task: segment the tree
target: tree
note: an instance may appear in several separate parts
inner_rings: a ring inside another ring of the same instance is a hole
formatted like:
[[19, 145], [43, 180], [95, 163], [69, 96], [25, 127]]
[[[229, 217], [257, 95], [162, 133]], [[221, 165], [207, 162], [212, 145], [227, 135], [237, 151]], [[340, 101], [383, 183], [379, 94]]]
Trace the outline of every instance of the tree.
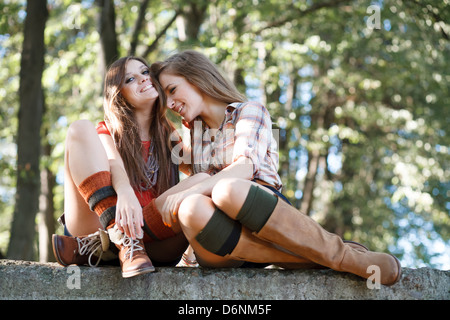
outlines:
[[115, 25], [116, 21], [116, 16], [115, 11], [114, 4], [113, 0], [96, 0], [101, 9], [99, 16], [99, 30], [102, 48], [102, 52], [105, 68], [106, 68], [117, 59], [119, 58], [117, 38]]
[[40, 132], [43, 112], [44, 99], [41, 81], [43, 71], [45, 47], [44, 42], [44, 34], [45, 26], [48, 15], [46, 0], [35, 0], [27, 2], [27, 15], [25, 21], [23, 47], [21, 58], [20, 83], [19, 94], [20, 99], [19, 122], [17, 141], [17, 180], [16, 203], [11, 230], [11, 237], [7, 254], [8, 258], [29, 260], [34, 258], [33, 247], [35, 231], [35, 217], [38, 210], [40, 183], [40, 172], [39, 161], [41, 146], [41, 136]]

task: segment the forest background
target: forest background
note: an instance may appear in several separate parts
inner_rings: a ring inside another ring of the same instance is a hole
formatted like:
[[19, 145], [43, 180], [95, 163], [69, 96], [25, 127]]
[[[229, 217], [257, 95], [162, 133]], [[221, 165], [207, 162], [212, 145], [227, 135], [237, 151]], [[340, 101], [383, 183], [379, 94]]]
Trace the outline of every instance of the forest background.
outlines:
[[[137, 1], [101, 0], [70, 1], [66, 0], [3, 0], [0, 4], [0, 215], [0, 253], [11, 259], [54, 261], [49, 241], [52, 233], [63, 233], [56, 220], [63, 211], [63, 181], [64, 141], [68, 126], [77, 119], [102, 120], [102, 86], [105, 67], [117, 58], [129, 54], [141, 56], [153, 63], [183, 49], [195, 49], [204, 53], [222, 69], [250, 99], [264, 103], [271, 113], [275, 128], [279, 131], [280, 172], [284, 185], [283, 192], [295, 206], [321, 223], [327, 230], [364, 244], [373, 250], [388, 251], [401, 258], [403, 266], [450, 269], [450, 145], [449, 141], [450, 79], [450, 6], [448, 0], [378, 0], [311, 0], [307, 1], [265, 0], [141, 0]], [[178, 129], [182, 129], [180, 119], [170, 114]]]

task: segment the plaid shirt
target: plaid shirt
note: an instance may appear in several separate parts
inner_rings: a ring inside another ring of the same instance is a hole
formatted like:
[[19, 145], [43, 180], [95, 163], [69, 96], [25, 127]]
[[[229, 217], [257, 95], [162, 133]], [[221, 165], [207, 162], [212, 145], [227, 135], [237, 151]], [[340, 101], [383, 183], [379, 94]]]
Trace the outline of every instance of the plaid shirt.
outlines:
[[210, 134], [210, 129], [203, 121], [199, 120], [194, 121], [194, 127], [191, 131], [191, 147], [194, 173], [201, 172], [205, 172], [211, 175], [215, 174], [225, 168], [240, 157], [244, 156], [250, 159], [253, 164], [253, 179], [259, 179], [273, 186], [278, 190], [281, 190], [282, 183], [277, 171], [278, 163], [279, 159], [277, 147], [277, 143], [272, 132], [272, 122], [268, 111], [262, 104], [255, 102], [248, 102], [244, 103], [234, 103], [229, 105], [226, 110], [224, 122], [214, 135]]

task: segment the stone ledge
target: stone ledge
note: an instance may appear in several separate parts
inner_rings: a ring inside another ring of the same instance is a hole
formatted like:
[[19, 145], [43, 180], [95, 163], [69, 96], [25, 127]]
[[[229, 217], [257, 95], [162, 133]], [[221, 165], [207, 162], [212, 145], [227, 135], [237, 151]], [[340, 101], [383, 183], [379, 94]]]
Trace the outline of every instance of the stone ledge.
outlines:
[[289, 270], [267, 269], [220, 269], [198, 268], [157, 268], [156, 272], [127, 279], [122, 279], [119, 267], [100, 267], [96, 268], [82, 267], [64, 268], [55, 263], [41, 263], [25, 261], [0, 260], [0, 300], [24, 300], [89, 299], [108, 300], [112, 299], [163, 300], [304, 300], [341, 300], [345, 299], [366, 300], [450, 300], [450, 271], [445, 271], [427, 268], [415, 269], [403, 268], [402, 280], [390, 287], [383, 286], [379, 289], [369, 289], [365, 280], [351, 274], [337, 272], [332, 270]]

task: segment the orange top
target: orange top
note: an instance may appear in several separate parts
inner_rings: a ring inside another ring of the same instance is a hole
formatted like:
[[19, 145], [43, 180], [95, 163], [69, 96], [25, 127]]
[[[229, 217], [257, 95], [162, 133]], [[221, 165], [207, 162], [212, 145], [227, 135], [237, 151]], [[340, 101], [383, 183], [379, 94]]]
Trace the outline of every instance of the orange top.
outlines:
[[[155, 197], [151, 190], [141, 190], [137, 188], [133, 188], [138, 199], [142, 207], [144, 207], [152, 201]], [[104, 134], [111, 135], [104, 121], [100, 121], [102, 122], [99, 122], [96, 128], [98, 134]], [[150, 145], [151, 141], [142, 141], [143, 148], [142, 149], [142, 155], [145, 162], [147, 161], [149, 150]]]

